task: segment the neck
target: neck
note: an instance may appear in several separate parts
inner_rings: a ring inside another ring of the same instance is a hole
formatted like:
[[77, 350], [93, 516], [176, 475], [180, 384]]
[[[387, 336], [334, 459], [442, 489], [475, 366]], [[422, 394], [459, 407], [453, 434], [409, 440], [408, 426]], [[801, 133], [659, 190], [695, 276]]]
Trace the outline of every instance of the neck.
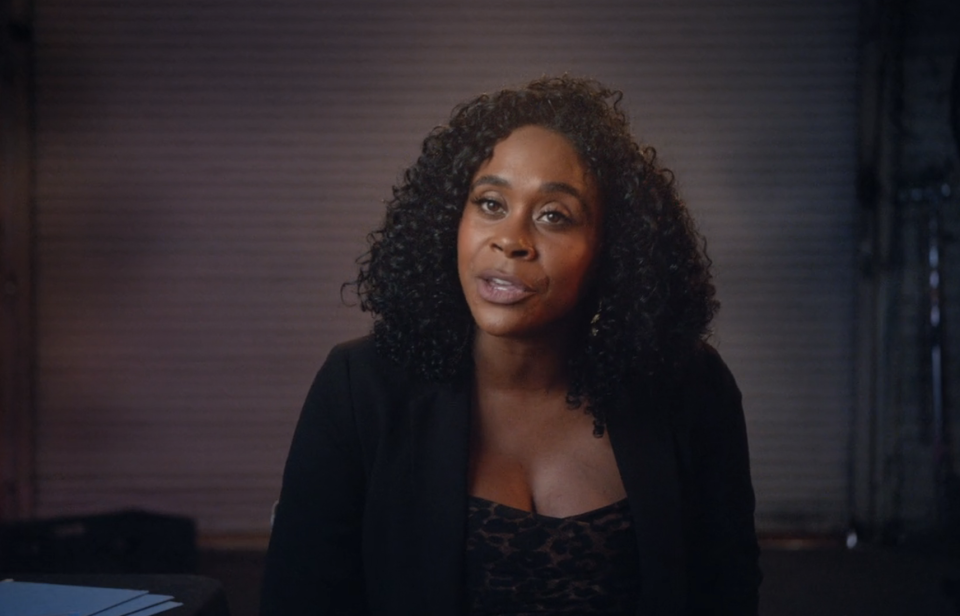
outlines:
[[490, 390], [519, 390], [545, 392], [566, 391], [568, 386], [567, 364], [568, 342], [566, 335], [532, 339], [515, 339], [495, 337], [478, 330], [474, 343], [473, 352], [476, 380], [480, 388]]

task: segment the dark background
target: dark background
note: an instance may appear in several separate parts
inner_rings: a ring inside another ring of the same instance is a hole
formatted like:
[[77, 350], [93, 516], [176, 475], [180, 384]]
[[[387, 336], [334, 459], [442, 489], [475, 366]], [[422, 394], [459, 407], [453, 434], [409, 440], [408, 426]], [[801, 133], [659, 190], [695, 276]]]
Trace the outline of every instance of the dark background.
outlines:
[[[678, 5], [614, 0], [469, 4], [454, 2], [217, 2], [4, 0], [2, 7], [0, 210], [3, 288], [0, 318], [0, 520], [8, 522], [138, 508], [195, 519], [202, 548], [200, 568], [236, 582], [234, 593], [253, 589], [293, 422], [312, 375], [333, 343], [368, 331], [366, 316], [341, 302], [339, 292], [400, 171], [414, 159], [421, 137], [466, 97], [549, 73], [587, 74], [621, 89], [638, 138], [657, 147], [709, 241], [723, 307], [712, 341], [731, 365], [744, 392], [761, 531], [767, 543], [767, 607], [775, 614], [821, 592], [860, 605], [893, 606], [912, 593], [945, 602], [941, 581], [950, 573], [959, 500], [952, 475], [960, 363], [957, 146], [953, 130], [960, 10], [956, 2], [922, 0], [686, 2]], [[785, 552], [784, 546], [839, 546], [855, 535], [862, 551]]]

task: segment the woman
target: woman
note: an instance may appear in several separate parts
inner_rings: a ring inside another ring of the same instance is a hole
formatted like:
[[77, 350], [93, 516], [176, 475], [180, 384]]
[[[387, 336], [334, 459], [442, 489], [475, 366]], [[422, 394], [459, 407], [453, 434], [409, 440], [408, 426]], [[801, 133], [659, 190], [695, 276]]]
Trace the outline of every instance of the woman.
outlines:
[[702, 341], [717, 307], [702, 241], [653, 149], [636, 146], [618, 102], [621, 96], [591, 81], [560, 77], [474, 99], [454, 110], [449, 125], [435, 129], [424, 141], [421, 155], [394, 190], [383, 226], [373, 233], [356, 282], [363, 308], [375, 314], [374, 336], [335, 347], [313, 383], [293, 439], [269, 550], [262, 597], [262, 614], [756, 614], [759, 576], [746, 436], [738, 388], [721, 359]]

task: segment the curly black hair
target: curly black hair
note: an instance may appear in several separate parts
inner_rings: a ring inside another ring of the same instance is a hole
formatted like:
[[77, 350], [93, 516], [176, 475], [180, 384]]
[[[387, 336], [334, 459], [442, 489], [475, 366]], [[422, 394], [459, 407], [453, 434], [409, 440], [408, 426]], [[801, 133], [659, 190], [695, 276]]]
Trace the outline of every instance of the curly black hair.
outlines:
[[672, 377], [709, 332], [708, 327], [718, 308], [705, 245], [676, 190], [672, 172], [660, 166], [654, 148], [639, 146], [630, 134], [627, 116], [619, 106], [623, 95], [592, 80], [564, 76], [538, 79], [522, 87], [479, 96], [454, 108], [448, 125], [437, 127], [425, 138], [419, 158], [393, 190], [382, 227], [368, 234], [369, 250], [358, 259], [359, 275], [354, 282], [363, 310], [375, 314], [374, 334], [379, 353], [431, 380], [448, 380], [470, 369], [474, 324], [457, 275], [457, 232], [473, 175], [498, 143], [519, 127], [535, 125], [560, 133], [570, 141], [594, 177], [604, 204], [602, 247], [591, 292], [576, 331], [573, 350], [569, 359], [570, 388], [566, 399], [571, 407], [585, 407], [594, 417], [597, 435], [602, 434], [605, 415], [623, 384], [640, 374]]

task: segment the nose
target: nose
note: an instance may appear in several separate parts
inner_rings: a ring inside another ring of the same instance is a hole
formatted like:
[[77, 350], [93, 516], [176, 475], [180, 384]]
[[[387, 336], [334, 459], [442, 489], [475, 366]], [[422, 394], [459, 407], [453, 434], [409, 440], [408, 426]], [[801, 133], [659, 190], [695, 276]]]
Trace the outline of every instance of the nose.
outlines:
[[509, 258], [514, 259], [531, 260], [536, 258], [537, 254], [534, 244], [523, 224], [512, 224], [505, 221], [500, 234], [492, 243], [492, 247], [496, 250], [500, 250]]
[[528, 260], [533, 259], [536, 255], [535, 249], [530, 245], [525, 244], [521, 241], [517, 241], [512, 243], [505, 243], [503, 250], [506, 255], [511, 258]]

